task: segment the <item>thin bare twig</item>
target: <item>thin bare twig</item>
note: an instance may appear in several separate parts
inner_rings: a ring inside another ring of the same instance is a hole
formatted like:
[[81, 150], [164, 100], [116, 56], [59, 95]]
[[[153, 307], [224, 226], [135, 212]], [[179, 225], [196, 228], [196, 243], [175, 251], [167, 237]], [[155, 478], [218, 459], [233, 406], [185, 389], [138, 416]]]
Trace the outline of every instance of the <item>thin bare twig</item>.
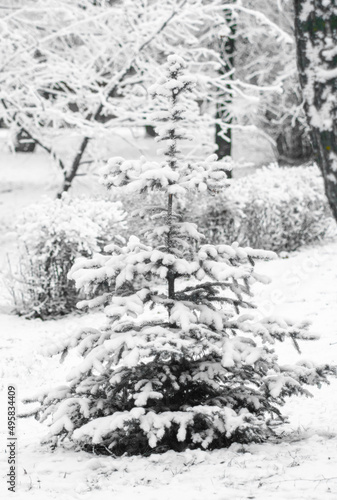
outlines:
[[[161, 33], [177, 14], [186, 4], [188, 0], [183, 0], [162, 24], [139, 48], [137, 53], [127, 65], [120, 73], [118, 77], [107, 89], [105, 93], [106, 95], [106, 101], [115, 94], [120, 83], [122, 83], [129, 73], [133, 66], [139, 54]], [[62, 189], [58, 192], [57, 196], [59, 199], [64, 191], [68, 191], [80, 165], [82, 160], [82, 158], [89, 143], [90, 139], [89, 137], [84, 137], [72, 164], [70, 171], [66, 174]], [[93, 115], [91, 114], [87, 116], [88, 121], [96, 121], [100, 116], [104, 108], [104, 104], [101, 103], [98, 107]]]

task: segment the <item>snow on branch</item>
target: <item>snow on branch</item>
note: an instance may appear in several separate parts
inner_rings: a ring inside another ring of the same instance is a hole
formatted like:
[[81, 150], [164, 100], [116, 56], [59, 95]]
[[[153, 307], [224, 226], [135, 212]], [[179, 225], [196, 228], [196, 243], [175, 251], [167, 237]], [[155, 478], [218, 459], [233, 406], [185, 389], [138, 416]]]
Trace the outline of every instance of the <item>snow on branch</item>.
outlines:
[[225, 4], [223, 8], [230, 11], [234, 12], [236, 11], [245, 13], [255, 18], [259, 22], [264, 25], [270, 28], [277, 35], [279, 39], [289, 44], [294, 45], [294, 39], [285, 31], [281, 27], [276, 24], [270, 19], [262, 12], [257, 10], [248, 8], [241, 5], [241, 2], [237, 2], [232, 4]]

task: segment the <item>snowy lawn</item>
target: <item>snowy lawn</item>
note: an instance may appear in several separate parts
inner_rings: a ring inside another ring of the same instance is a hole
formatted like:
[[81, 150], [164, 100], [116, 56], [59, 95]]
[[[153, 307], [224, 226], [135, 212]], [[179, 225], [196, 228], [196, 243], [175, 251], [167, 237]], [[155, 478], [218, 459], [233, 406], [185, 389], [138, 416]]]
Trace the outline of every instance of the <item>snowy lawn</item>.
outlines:
[[[337, 499], [337, 380], [333, 379], [330, 385], [312, 391], [314, 398], [294, 398], [288, 402], [286, 409], [291, 421], [281, 429], [285, 432], [279, 441], [256, 445], [233, 445], [228, 449], [213, 451], [187, 451], [183, 453], [169, 452], [147, 458], [139, 457], [115, 458], [62, 449], [51, 450], [40, 445], [39, 440], [46, 431], [46, 427], [30, 418], [18, 421], [18, 484], [16, 498], [33, 499], [101, 499], [105, 498], [142, 499], [235, 499]], [[337, 297], [337, 242], [332, 242], [300, 251], [284, 259], [259, 264], [259, 269], [273, 278], [271, 285], [256, 287], [257, 297], [263, 314], [279, 314], [312, 319], [314, 331], [321, 334], [320, 340], [302, 345], [303, 357], [321, 362], [337, 363], [337, 310], [335, 306]], [[19, 399], [42, 386], [62, 383], [70, 365], [76, 361], [73, 357], [60, 366], [57, 358], [47, 358], [42, 354], [44, 346], [82, 325], [97, 326], [105, 317], [98, 313], [85, 316], [75, 315], [55, 321], [27, 320], [3, 313], [0, 317], [1, 327], [1, 372], [4, 390], [9, 382], [16, 385]], [[294, 361], [297, 355], [291, 345], [282, 345], [279, 352], [283, 360]], [[1, 494], [7, 496], [6, 486], [7, 462], [2, 459], [1, 470], [2, 481]], [[6, 432], [5, 412], [2, 412], [2, 450], [5, 446]], [[2, 391], [1, 407], [6, 408], [5, 391]]]

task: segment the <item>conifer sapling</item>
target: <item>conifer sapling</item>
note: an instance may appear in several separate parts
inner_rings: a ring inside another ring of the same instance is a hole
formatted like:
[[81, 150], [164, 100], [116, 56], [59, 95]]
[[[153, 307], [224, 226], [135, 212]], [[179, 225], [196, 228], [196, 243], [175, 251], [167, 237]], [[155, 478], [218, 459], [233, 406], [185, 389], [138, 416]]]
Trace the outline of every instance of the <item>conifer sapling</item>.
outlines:
[[298, 349], [298, 340], [315, 338], [308, 331], [308, 323], [297, 324], [275, 317], [258, 319], [250, 312], [253, 308], [251, 286], [255, 281], [267, 281], [255, 271], [254, 260], [274, 258], [274, 253], [239, 246], [202, 244], [202, 236], [194, 224], [183, 222], [175, 210], [175, 200], [189, 191], [218, 190], [226, 184], [225, 165], [213, 155], [202, 162], [187, 162], [179, 149], [179, 142], [188, 139], [187, 131], [194, 119], [193, 80], [185, 74], [185, 63], [179, 56], [171, 55], [166, 65], [166, 75], [150, 90], [157, 103], [157, 110], [153, 117], [164, 157], [161, 162], [135, 161], [112, 158], [104, 170], [102, 183], [109, 187], [119, 187], [131, 194], [156, 189], [162, 193], [163, 205], [150, 208], [153, 226], [144, 233], [145, 244], [132, 235], [124, 248], [114, 244], [106, 246], [105, 252], [88, 259], [78, 259], [69, 275], [90, 298], [79, 303], [81, 308], [103, 306], [108, 321], [103, 329], [85, 328], [59, 345], [50, 348], [50, 354], [63, 353], [74, 347], [84, 359], [68, 374], [68, 385], [40, 393], [37, 399], [42, 403], [36, 413], [41, 420], [50, 419], [50, 441], [55, 443], [66, 438], [85, 449], [103, 453], [132, 454], [200, 447], [204, 449], [227, 446], [234, 441], [244, 442], [263, 441], [283, 418], [280, 409], [288, 395], [309, 394], [304, 385], [320, 385], [332, 368], [301, 362], [294, 366], [279, 364], [274, 348], [275, 343], [289, 338]]

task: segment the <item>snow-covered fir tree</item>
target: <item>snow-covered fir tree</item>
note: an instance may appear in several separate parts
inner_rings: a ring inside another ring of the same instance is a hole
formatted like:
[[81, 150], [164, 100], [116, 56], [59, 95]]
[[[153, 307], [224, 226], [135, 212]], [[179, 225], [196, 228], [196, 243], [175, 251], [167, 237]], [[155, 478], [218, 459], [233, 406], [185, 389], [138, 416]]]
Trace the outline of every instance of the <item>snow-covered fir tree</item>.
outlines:
[[131, 194], [155, 189], [162, 192], [162, 206], [151, 207], [153, 226], [146, 231], [146, 244], [132, 235], [124, 248], [113, 244], [106, 247], [104, 253], [78, 260], [70, 273], [77, 286], [88, 293], [88, 300], [80, 302], [79, 307], [103, 307], [108, 321], [104, 329], [84, 328], [62, 344], [50, 348], [50, 354], [65, 353], [75, 347], [83, 359], [68, 375], [68, 384], [51, 390], [42, 391], [36, 398], [41, 402], [36, 414], [40, 419], [50, 421], [50, 433], [47, 439], [55, 444], [66, 439], [89, 451], [116, 454], [144, 454], [172, 449], [225, 447], [234, 441], [244, 442], [261, 441], [273, 432], [273, 427], [283, 419], [280, 409], [288, 395], [309, 394], [305, 385], [320, 385], [332, 368], [301, 361], [295, 366], [279, 364], [274, 348], [275, 342], [289, 339], [298, 350], [298, 340], [313, 339], [306, 322], [298, 324], [275, 317], [260, 319], [250, 312], [253, 308], [251, 286], [256, 281], [267, 281], [255, 271], [254, 260], [274, 258], [274, 253], [238, 246], [202, 244], [202, 236], [194, 224], [183, 222], [175, 210], [175, 200], [189, 191], [217, 190], [226, 184], [223, 166], [214, 155], [202, 162], [192, 164], [185, 160], [179, 149], [179, 142], [189, 138], [187, 133], [193, 118], [193, 99], [187, 99], [193, 87], [192, 79], [185, 74], [185, 62], [179, 57], [171, 54], [166, 65], [166, 75], [150, 90], [158, 103], [153, 121], [157, 124], [158, 140], [164, 145], [162, 162], [133, 161], [116, 158], [110, 160], [103, 173], [103, 183], [108, 187], [121, 187]]

